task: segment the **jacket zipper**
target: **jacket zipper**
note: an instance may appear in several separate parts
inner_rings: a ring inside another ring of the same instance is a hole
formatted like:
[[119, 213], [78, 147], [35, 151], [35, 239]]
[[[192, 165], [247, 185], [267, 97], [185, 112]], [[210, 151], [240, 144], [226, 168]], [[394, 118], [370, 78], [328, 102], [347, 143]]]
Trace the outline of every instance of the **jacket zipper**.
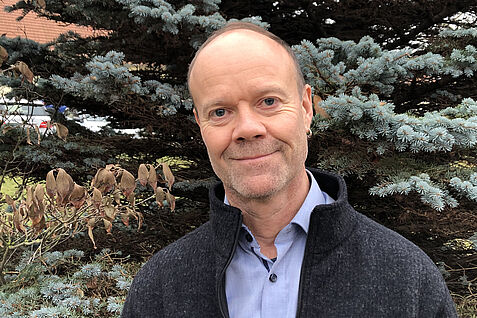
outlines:
[[236, 249], [238, 243], [238, 239], [242, 223], [242, 216], [240, 213], [239, 219], [239, 223], [235, 233], [234, 242], [232, 250], [222, 271], [220, 275], [219, 285], [217, 291], [217, 296], [219, 300], [219, 307], [223, 318], [230, 318], [228, 311], [226, 298], [225, 287], [225, 276], [226, 270], [231, 262]]
[[303, 289], [303, 273], [305, 261], [307, 257], [306, 252], [305, 250], [305, 254], [302, 262], [300, 274], [299, 287], [298, 295], [297, 306], [296, 318], [298, 318], [300, 317], [301, 309], [301, 301]]
[[[303, 285], [305, 264], [308, 258], [307, 255], [308, 255], [307, 250], [309, 246], [310, 242], [310, 237], [314, 234], [310, 232], [313, 230], [309, 226], [309, 231], [307, 235], [305, 246], [304, 256], [302, 261], [300, 273], [299, 288], [298, 294], [297, 307], [296, 318], [297, 318], [301, 317], [300, 312], [301, 314], [302, 301], [303, 300], [301, 300], [304, 287]], [[311, 215], [310, 217], [310, 225], [311, 223]]]

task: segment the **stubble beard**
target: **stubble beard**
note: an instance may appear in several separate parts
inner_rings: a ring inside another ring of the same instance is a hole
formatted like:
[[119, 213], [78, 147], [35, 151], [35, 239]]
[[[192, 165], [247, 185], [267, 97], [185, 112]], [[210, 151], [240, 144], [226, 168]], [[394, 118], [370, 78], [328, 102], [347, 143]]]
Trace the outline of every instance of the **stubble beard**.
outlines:
[[[231, 162], [230, 168], [221, 167], [212, 163], [213, 169], [224, 185], [226, 192], [229, 197], [234, 197], [243, 202], [254, 200], [265, 202], [271, 199], [276, 194], [288, 186], [292, 180], [297, 171], [293, 171], [301, 166], [300, 162], [288, 162], [286, 156], [286, 151], [287, 146], [281, 140], [273, 140], [271, 141], [253, 141], [235, 145], [224, 151], [223, 156], [227, 162]], [[271, 165], [268, 161], [249, 167], [243, 166], [236, 167], [233, 158], [256, 155], [258, 150], [260, 154], [267, 154], [274, 153], [273, 156], [279, 155], [283, 158], [278, 161], [274, 160]], [[292, 159], [302, 159], [294, 156]]]

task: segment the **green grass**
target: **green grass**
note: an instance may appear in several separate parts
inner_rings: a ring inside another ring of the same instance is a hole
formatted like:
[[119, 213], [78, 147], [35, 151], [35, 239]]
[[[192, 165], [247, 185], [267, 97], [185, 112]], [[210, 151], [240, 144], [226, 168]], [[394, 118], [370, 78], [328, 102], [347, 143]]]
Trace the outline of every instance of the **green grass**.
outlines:
[[[4, 197], [6, 193], [7, 194], [11, 197], [15, 197], [15, 195], [18, 189], [16, 182], [12, 178], [8, 177], [6, 177], [0, 191], [1, 194], [0, 199], [4, 201]], [[7, 205], [6, 203], [2, 203], [1, 205], [0, 203], [0, 211], [4, 211], [6, 209]], [[17, 177], [17, 181], [20, 181], [19, 177], [18, 179]]]
[[4, 184], [2, 185], [1, 190], [0, 192], [3, 194], [7, 194], [11, 196], [14, 196], [16, 191], [18, 190], [17, 185], [14, 180], [14, 179], [7, 177], [4, 180]]

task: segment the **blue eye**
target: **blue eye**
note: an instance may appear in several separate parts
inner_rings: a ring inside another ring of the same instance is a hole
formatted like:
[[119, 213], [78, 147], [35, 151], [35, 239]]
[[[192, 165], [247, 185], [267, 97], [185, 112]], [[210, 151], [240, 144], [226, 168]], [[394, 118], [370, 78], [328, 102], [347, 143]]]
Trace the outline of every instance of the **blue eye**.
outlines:
[[266, 98], [265, 97], [264, 102], [267, 106], [271, 106], [275, 103], [275, 99], [273, 98]]
[[218, 117], [223, 117], [225, 114], [225, 109], [217, 109], [215, 110], [214, 111], [214, 115]]

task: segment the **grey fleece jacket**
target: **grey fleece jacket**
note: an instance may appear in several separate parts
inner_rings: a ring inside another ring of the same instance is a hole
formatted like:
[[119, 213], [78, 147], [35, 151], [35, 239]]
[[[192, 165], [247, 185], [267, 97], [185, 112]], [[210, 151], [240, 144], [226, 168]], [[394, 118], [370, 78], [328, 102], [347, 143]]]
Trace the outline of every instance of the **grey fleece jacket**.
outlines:
[[[398, 234], [382, 226], [354, 210], [348, 202], [345, 182], [341, 177], [310, 168], [319, 184], [320, 188], [336, 200], [333, 204], [316, 206], [312, 212], [301, 272], [297, 317], [457, 317], [454, 305], [442, 276], [432, 261], [416, 246]], [[210, 189], [210, 220], [199, 228], [158, 252], [144, 265], [133, 281], [122, 312], [122, 318], [173, 317], [228, 317], [225, 289], [225, 271], [235, 251], [242, 220], [241, 211], [223, 203], [224, 191], [222, 184]]]

